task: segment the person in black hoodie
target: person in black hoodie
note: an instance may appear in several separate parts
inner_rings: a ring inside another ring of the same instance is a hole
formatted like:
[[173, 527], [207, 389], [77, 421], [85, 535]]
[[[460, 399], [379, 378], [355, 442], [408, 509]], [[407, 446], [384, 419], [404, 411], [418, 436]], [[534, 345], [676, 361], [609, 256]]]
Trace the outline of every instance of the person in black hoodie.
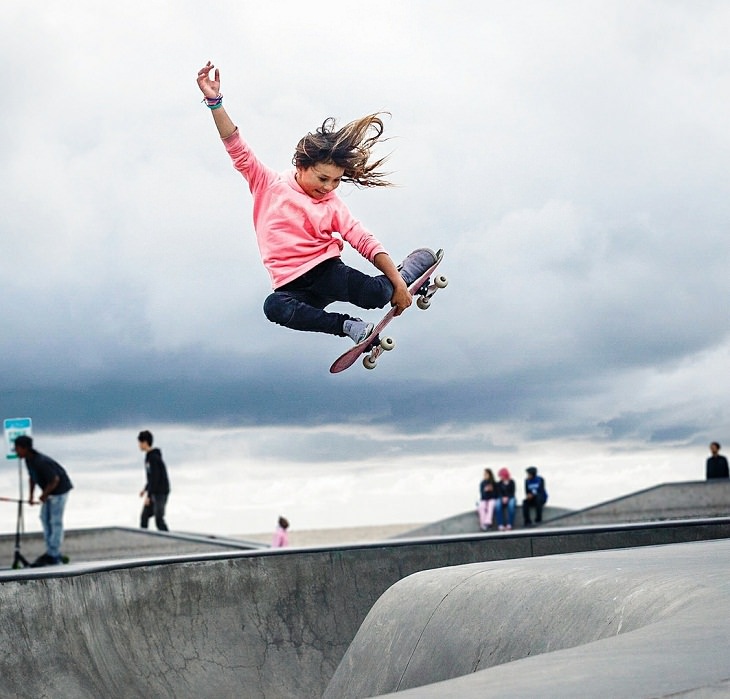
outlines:
[[726, 478], [730, 477], [730, 471], [728, 467], [728, 462], [725, 456], [718, 454], [722, 446], [717, 442], [712, 442], [710, 445], [711, 457], [708, 458], [706, 464], [706, 476], [707, 480], [721, 478]]
[[140, 527], [147, 529], [149, 519], [154, 516], [156, 526], [159, 531], [168, 531], [168, 527], [165, 521], [165, 510], [170, 490], [169, 480], [166, 467], [159, 448], [153, 448], [154, 437], [150, 431], [144, 430], [138, 434], [139, 449], [145, 453], [146, 483], [139, 496], [144, 498], [144, 506], [141, 514]]

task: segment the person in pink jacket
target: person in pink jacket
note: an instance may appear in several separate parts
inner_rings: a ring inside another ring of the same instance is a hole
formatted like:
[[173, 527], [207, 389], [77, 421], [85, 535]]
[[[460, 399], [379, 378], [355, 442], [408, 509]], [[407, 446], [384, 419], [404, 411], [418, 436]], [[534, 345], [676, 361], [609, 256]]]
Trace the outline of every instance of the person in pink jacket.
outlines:
[[[380, 169], [384, 159], [371, 161], [371, 149], [383, 134], [383, 124], [379, 113], [368, 115], [337, 129], [334, 118], [329, 118], [313, 133], [309, 133], [298, 142], [293, 159], [294, 171], [278, 173], [260, 162], [222, 106], [219, 70], [209, 62], [198, 72], [197, 82], [234, 167], [247, 181], [254, 200], [253, 217], [258, 246], [274, 291], [264, 302], [264, 313], [269, 320], [289, 328], [350, 337], [356, 343], [366, 338], [374, 326], [347, 314], [325, 311], [326, 307], [336, 301], [347, 302], [364, 309], [382, 308], [390, 302], [399, 314], [413, 302], [407, 287], [437, 260], [433, 251], [427, 248], [416, 249], [397, 267], [378, 240], [351, 213], [334, 191], [343, 181], [364, 187], [390, 186]], [[344, 264], [340, 258], [345, 240], [381, 272], [372, 277]]]
[[278, 520], [276, 529], [273, 537], [272, 544], [272, 548], [280, 548], [287, 547], [289, 544], [288, 534], [289, 522], [284, 516], [280, 516]]

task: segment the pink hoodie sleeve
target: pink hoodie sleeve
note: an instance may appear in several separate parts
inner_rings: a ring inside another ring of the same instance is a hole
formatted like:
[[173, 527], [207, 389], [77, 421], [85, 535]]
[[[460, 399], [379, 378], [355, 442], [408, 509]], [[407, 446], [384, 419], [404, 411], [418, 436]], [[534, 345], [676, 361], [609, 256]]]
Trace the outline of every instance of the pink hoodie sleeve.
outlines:
[[278, 177], [277, 173], [265, 166], [255, 155], [247, 143], [241, 138], [239, 130], [237, 130], [222, 141], [232, 161], [234, 168], [241, 173], [248, 182], [252, 193], [265, 187]]
[[369, 261], [372, 262], [378, 253], [386, 253], [385, 249], [375, 236], [350, 214], [349, 209], [342, 203], [339, 214], [339, 232], [343, 239]]

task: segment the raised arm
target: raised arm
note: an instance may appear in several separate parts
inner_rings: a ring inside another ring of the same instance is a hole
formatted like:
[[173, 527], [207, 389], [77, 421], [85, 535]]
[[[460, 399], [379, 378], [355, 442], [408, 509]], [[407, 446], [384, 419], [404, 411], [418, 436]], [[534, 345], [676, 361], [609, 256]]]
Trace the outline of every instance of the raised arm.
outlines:
[[[205, 66], [198, 71], [197, 78], [197, 83], [205, 99], [209, 101], [213, 101], [221, 97], [220, 92], [220, 77], [219, 70], [209, 60]], [[230, 118], [222, 105], [221, 101], [211, 109], [214, 121], [221, 138], [226, 138], [235, 132], [237, 128]], [[213, 78], [209, 77], [213, 70]]]

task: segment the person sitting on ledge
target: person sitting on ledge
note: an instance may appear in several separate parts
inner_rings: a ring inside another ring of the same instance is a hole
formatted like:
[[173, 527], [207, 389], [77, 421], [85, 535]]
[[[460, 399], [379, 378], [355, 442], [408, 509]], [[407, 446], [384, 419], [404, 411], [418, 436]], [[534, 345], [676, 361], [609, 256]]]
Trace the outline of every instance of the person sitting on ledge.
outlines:
[[535, 466], [531, 466], [526, 469], [528, 476], [525, 480], [525, 498], [523, 502], [523, 515], [525, 527], [529, 527], [533, 525], [530, 512], [531, 508], [535, 510], [535, 524], [541, 523], [543, 507], [547, 500], [547, 493], [544, 479], [538, 475], [538, 470]]

